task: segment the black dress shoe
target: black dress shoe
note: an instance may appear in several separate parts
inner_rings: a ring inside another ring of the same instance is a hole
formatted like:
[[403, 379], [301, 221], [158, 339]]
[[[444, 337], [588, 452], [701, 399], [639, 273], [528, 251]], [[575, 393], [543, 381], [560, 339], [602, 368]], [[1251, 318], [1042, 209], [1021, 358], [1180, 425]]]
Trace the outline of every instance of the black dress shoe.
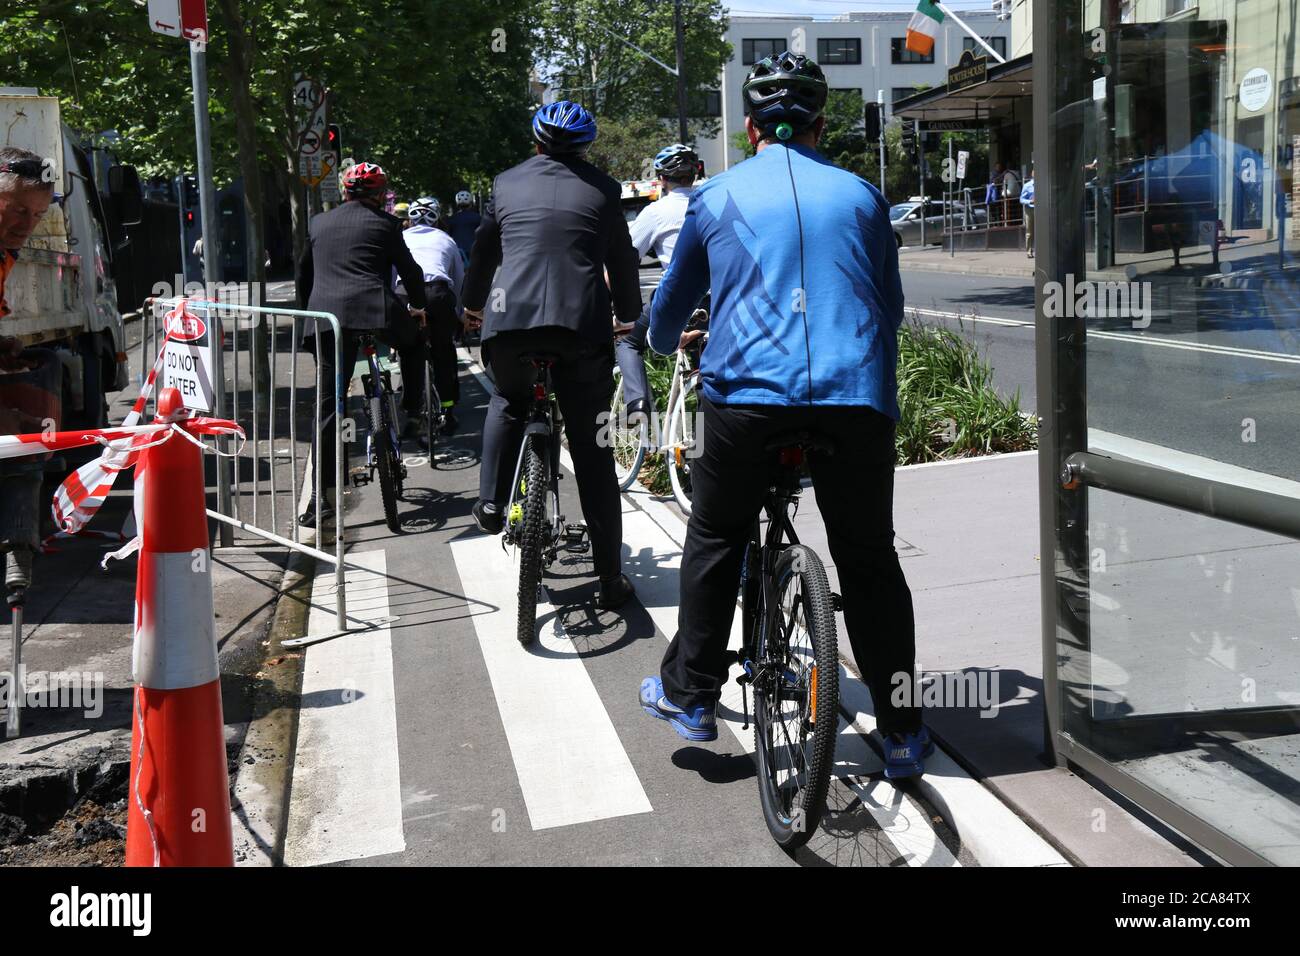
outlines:
[[500, 533], [504, 525], [504, 516], [496, 509], [495, 505], [479, 500], [472, 506], [472, 514], [480, 530], [488, 534], [495, 535]]
[[459, 426], [459, 422], [454, 413], [451, 409], [447, 409], [443, 414], [443, 419], [440, 431], [441, 434], [450, 436], [456, 432]]
[[623, 573], [612, 578], [601, 580], [595, 603], [600, 609], [609, 610], [618, 608], [628, 601], [635, 593], [634, 588], [629, 579]]

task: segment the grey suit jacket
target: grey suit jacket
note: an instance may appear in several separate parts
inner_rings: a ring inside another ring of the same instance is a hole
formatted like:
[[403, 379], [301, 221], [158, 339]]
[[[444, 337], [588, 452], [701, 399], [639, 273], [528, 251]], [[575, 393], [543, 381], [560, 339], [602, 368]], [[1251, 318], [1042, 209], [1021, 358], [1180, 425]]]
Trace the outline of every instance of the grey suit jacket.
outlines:
[[426, 305], [422, 272], [402, 238], [399, 219], [359, 201], [350, 201], [314, 217], [309, 224], [309, 240], [297, 274], [298, 298], [306, 309], [334, 313], [344, 329], [382, 329], [393, 316], [404, 310], [393, 290], [393, 270], [397, 271], [407, 289], [411, 290], [411, 304], [420, 309]]

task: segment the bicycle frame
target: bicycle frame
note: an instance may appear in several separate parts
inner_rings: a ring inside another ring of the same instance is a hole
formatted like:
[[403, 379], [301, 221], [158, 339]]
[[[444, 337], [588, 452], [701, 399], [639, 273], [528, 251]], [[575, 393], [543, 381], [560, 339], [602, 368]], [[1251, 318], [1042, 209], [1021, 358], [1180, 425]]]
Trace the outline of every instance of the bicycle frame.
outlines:
[[[397, 418], [393, 400], [393, 393], [388, 383], [388, 376], [379, 366], [376, 347], [373, 338], [366, 336], [361, 343], [368, 367], [368, 373], [362, 376], [367, 399], [378, 396], [382, 402], [387, 403], [389, 411], [389, 420], [388, 428], [399, 465], [402, 457], [401, 444], [397, 427]], [[374, 435], [369, 434], [366, 441], [366, 465], [374, 468]]]

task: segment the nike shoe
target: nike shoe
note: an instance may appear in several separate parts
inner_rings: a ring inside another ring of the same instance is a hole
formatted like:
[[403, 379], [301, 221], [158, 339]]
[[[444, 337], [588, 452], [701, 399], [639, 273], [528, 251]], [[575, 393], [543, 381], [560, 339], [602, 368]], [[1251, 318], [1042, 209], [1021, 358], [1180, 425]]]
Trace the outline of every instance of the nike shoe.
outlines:
[[664, 695], [661, 677], [646, 677], [640, 685], [639, 700], [646, 713], [658, 719], [668, 721], [680, 737], [693, 741], [711, 741], [717, 739], [716, 706], [700, 706], [688, 712], [672, 704]]
[[924, 770], [923, 759], [933, 754], [934, 746], [927, 729], [923, 725], [917, 733], [895, 733], [884, 735], [885, 755], [884, 777], [891, 780], [902, 779], [923, 775]]

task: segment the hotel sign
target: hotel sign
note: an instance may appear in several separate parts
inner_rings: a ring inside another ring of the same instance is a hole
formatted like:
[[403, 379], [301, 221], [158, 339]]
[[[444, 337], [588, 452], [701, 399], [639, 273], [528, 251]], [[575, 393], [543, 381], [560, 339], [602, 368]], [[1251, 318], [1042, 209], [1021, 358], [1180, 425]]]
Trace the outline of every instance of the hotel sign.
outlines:
[[964, 50], [957, 65], [948, 69], [947, 89], [950, 93], [979, 85], [987, 82], [987, 56], [975, 57], [971, 50]]

